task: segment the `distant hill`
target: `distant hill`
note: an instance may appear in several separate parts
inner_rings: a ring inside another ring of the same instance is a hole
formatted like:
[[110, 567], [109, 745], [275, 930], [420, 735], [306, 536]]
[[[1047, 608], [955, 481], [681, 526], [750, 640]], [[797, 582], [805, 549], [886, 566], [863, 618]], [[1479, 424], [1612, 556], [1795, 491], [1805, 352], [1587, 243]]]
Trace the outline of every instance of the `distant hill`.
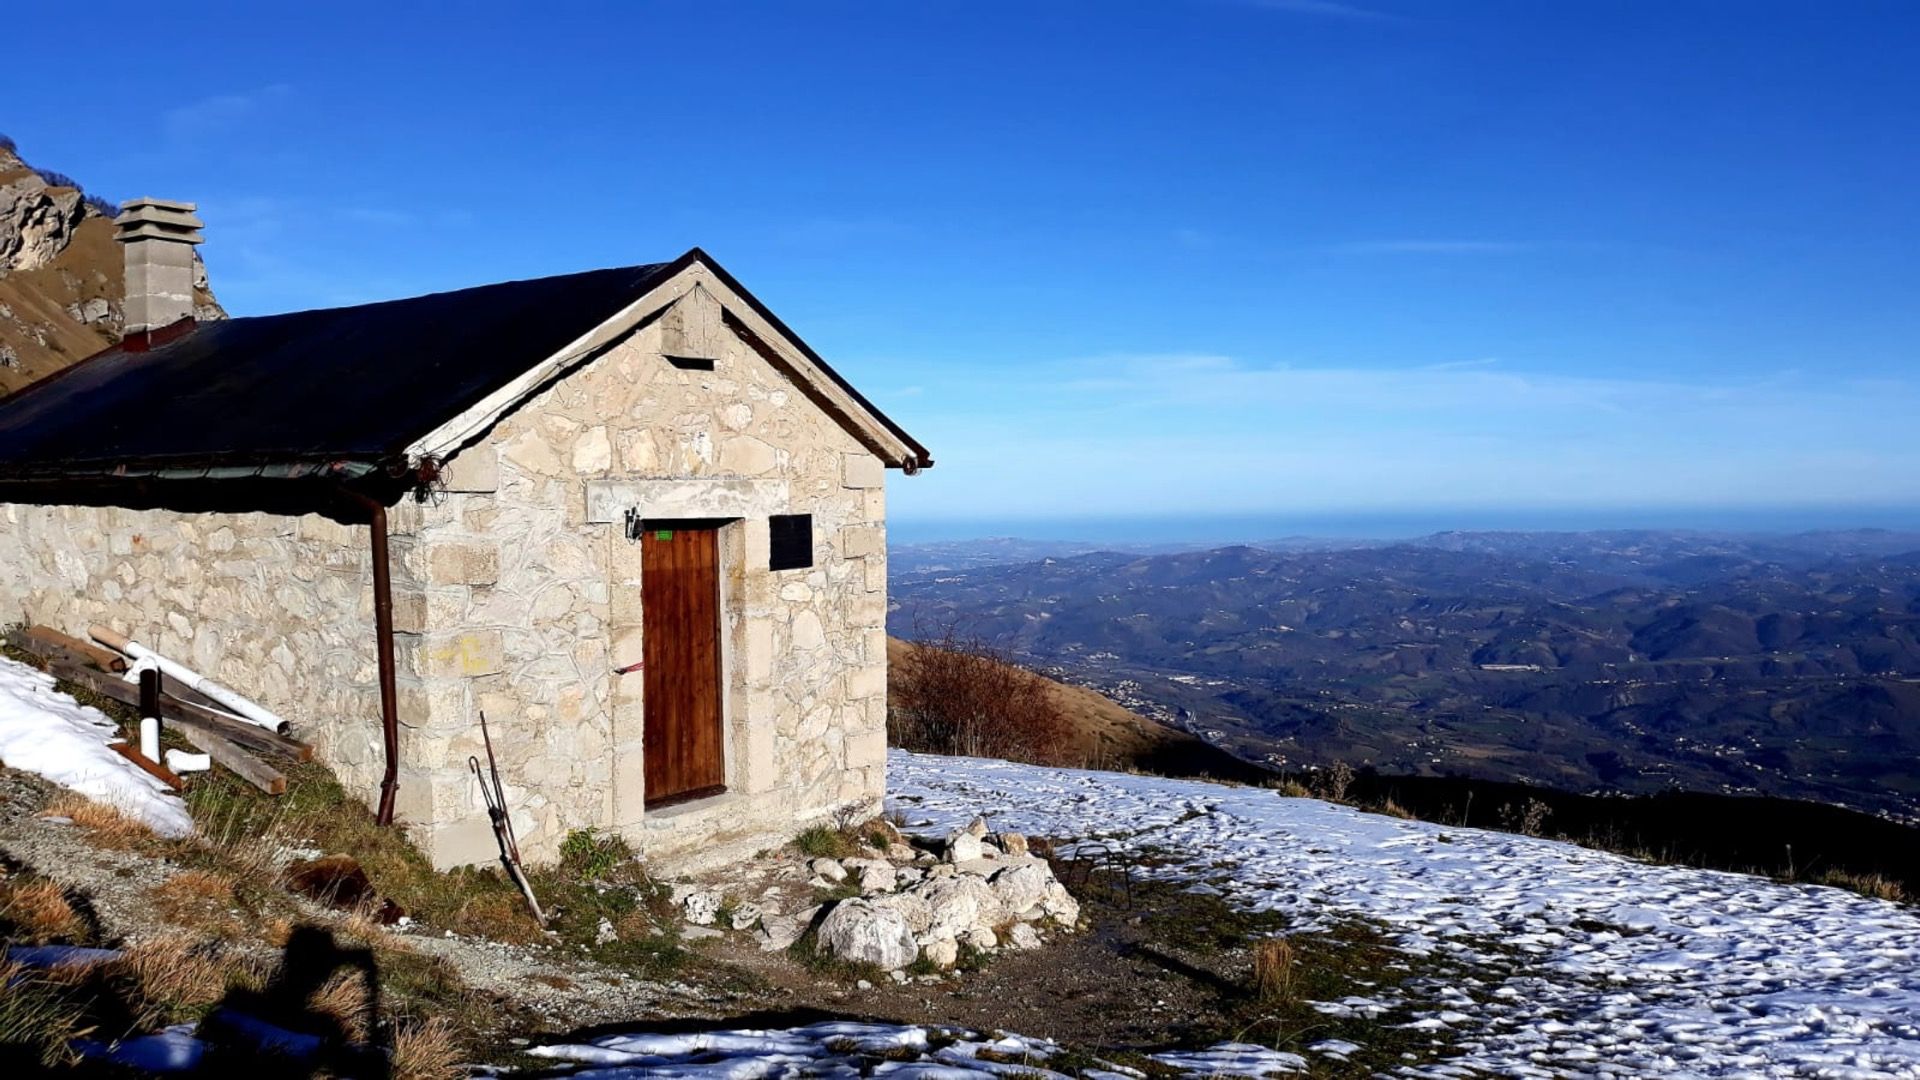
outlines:
[[[0, 135], [0, 394], [9, 393], [111, 345], [123, 336], [124, 269], [122, 252], [113, 240], [113, 205], [88, 196], [72, 179], [27, 165], [10, 139]], [[197, 316], [203, 321], [227, 317], [205, 282], [204, 267], [196, 282]]]
[[911, 636], [916, 623], [962, 625], [1039, 667], [1060, 669], [1133, 709], [1253, 761], [1294, 769], [1342, 761], [1398, 775], [1458, 775], [1589, 792], [1653, 793], [1675, 789], [1813, 800], [1920, 818], [1920, 534], [1864, 530], [1776, 537], [1651, 531], [1587, 533], [1446, 533], [1411, 542], [1315, 551], [1273, 551], [1248, 546], [1169, 554], [1096, 553], [1017, 564], [895, 574], [893, 632]]
[[[1053, 699], [1075, 731], [1073, 756], [1083, 767], [1186, 777], [1200, 777], [1251, 782], [1272, 777], [1269, 771], [1239, 759], [1183, 731], [1140, 716], [1094, 690], [1042, 676]], [[909, 652], [926, 647], [891, 637], [888, 641], [889, 667], [898, 672]]]

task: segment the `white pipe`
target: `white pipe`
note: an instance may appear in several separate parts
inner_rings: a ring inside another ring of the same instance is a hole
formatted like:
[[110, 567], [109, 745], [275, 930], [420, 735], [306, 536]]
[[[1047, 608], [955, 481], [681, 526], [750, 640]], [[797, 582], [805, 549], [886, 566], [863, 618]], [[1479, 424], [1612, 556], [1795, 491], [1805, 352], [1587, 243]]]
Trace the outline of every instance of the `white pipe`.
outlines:
[[291, 728], [288, 722], [271, 711], [240, 694], [175, 662], [104, 626], [94, 625], [89, 628], [89, 634], [97, 641], [124, 654], [137, 661], [148, 660], [164, 674], [230, 709], [242, 719], [284, 735]]
[[211, 769], [211, 756], [205, 753], [192, 753], [177, 749], [168, 749], [165, 754], [165, 764], [173, 773], [180, 774], [208, 771]]
[[140, 734], [139, 745], [141, 754], [148, 760], [156, 763], [160, 762], [160, 723], [157, 717], [143, 717], [140, 721]]

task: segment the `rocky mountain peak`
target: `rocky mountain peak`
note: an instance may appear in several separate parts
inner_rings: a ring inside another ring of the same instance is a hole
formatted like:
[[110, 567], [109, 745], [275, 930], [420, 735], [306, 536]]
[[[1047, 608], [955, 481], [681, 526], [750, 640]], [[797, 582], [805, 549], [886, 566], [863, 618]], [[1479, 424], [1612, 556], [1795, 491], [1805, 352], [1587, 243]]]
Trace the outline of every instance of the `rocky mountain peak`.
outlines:
[[[0, 134], [0, 394], [8, 393], [116, 343], [123, 335], [124, 266], [122, 253], [113, 240], [113, 204], [85, 193], [76, 180], [28, 164], [11, 140]], [[196, 319], [209, 321], [228, 317], [209, 288], [196, 252]]]

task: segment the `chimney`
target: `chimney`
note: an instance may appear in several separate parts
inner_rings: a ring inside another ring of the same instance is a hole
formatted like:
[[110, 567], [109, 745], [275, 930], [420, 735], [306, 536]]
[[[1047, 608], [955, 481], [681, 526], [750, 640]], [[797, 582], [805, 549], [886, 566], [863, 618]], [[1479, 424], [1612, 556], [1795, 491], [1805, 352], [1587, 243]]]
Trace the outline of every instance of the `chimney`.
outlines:
[[150, 343], [152, 333], [194, 317], [194, 246], [203, 241], [195, 204], [141, 197], [124, 204], [116, 222], [116, 241], [125, 246], [125, 291], [124, 322], [127, 339], [137, 347]]

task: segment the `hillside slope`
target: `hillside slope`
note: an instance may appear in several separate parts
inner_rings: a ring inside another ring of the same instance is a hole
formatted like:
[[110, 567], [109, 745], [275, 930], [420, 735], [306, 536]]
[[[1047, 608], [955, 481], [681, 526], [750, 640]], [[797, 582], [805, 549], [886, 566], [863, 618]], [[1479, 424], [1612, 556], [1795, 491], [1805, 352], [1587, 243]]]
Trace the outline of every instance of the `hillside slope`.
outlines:
[[[1259, 766], [1244, 762], [1196, 737], [1133, 712], [1097, 691], [1042, 676], [1050, 696], [1074, 729], [1073, 758], [1089, 767], [1177, 776], [1204, 777], [1252, 782], [1270, 778], [1272, 774]], [[889, 636], [888, 657], [890, 670], [899, 671], [910, 651], [928, 647]], [[890, 708], [896, 704], [895, 687], [889, 686]]]
[[[20, 157], [11, 141], [0, 135], [0, 396], [11, 392], [117, 342], [123, 334], [124, 266], [106, 203], [86, 197], [79, 186], [61, 175], [37, 171]], [[196, 282], [197, 317], [203, 321], [227, 317], [207, 285], [203, 266]]]

